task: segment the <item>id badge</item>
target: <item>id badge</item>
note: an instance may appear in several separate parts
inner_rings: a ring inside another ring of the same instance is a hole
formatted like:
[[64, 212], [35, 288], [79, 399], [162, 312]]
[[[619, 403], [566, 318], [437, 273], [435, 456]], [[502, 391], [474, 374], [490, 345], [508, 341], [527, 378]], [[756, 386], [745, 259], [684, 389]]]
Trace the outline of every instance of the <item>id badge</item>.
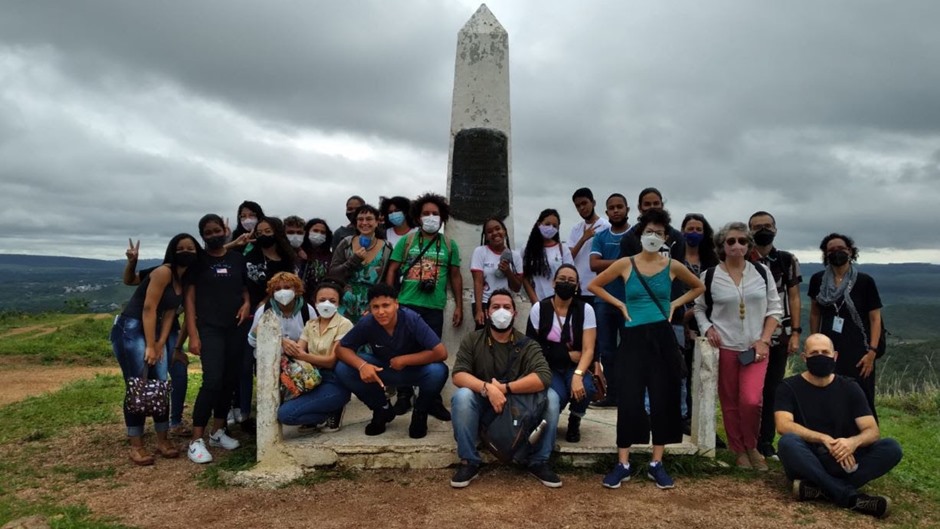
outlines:
[[832, 328], [833, 332], [841, 334], [843, 328], [844, 320], [843, 318], [838, 316], [834, 316], [833, 321]]

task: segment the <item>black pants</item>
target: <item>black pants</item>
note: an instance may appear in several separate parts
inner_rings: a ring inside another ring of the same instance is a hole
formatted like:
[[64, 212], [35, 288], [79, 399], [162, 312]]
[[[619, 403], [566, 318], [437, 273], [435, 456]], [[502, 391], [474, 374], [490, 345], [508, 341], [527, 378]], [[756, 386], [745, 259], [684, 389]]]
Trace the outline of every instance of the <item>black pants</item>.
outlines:
[[231, 404], [232, 393], [237, 383], [247, 336], [243, 327], [218, 327], [210, 325], [199, 325], [198, 330], [202, 348], [200, 357], [203, 371], [203, 380], [194, 405], [193, 416], [193, 425], [197, 427], [205, 427], [211, 417], [222, 419], [226, 418]]
[[[617, 376], [620, 386], [617, 415], [617, 448], [628, 448], [633, 444], [647, 444], [652, 431], [652, 444], [659, 445], [682, 442], [681, 395], [681, 378], [676, 363], [677, 356], [675, 335], [671, 324], [666, 320], [633, 327], [624, 327], [621, 331], [621, 344], [618, 351]], [[650, 403], [650, 415], [645, 412], [644, 397], [648, 390]]]
[[764, 381], [760, 431], [759, 430], [758, 446], [765, 444], [772, 444], [776, 434], [774, 415], [776, 389], [784, 377], [787, 365], [789, 336], [784, 333], [779, 338], [780, 342], [770, 347], [767, 370]]

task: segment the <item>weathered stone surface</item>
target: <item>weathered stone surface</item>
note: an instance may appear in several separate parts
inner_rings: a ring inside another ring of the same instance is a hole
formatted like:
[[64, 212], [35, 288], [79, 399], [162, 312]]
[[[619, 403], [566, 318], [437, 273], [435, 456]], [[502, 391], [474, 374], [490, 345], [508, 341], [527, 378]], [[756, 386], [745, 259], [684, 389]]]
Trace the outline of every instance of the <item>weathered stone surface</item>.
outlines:
[[718, 351], [709, 344], [705, 338], [699, 338], [695, 341], [692, 389], [693, 395], [692, 424], [692, 443], [699, 447], [699, 453], [712, 457], [715, 455], [716, 409], [718, 374]]

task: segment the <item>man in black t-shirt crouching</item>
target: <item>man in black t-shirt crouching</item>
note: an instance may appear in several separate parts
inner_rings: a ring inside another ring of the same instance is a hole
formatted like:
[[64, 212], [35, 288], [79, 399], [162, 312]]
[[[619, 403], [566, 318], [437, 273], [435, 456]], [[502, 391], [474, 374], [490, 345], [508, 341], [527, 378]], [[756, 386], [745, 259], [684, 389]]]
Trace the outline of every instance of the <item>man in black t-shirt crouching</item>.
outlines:
[[822, 334], [814, 334], [807, 338], [802, 355], [808, 370], [784, 380], [777, 389], [775, 404], [776, 428], [781, 437], [778, 443], [778, 455], [788, 478], [793, 480], [792, 494], [800, 501], [824, 498], [844, 507], [878, 517], [888, 516], [891, 503], [890, 498], [859, 493], [858, 488], [890, 471], [902, 458], [902, 450], [897, 441], [889, 438], [881, 439], [879, 428], [862, 390], [854, 380], [834, 374], [837, 354], [830, 339]]

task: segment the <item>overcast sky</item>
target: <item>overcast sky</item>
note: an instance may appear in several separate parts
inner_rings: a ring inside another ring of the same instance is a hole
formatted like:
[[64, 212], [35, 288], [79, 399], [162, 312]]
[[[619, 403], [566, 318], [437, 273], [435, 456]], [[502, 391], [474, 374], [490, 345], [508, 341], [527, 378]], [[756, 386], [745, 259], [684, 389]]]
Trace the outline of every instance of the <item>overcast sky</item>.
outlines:
[[[128, 236], [141, 239], [144, 257], [161, 256], [168, 238], [181, 231], [195, 232], [198, 218], [209, 211], [234, 218], [236, 205], [246, 198], [260, 202], [268, 214], [324, 217], [339, 226], [348, 194], [360, 194], [373, 203], [380, 196], [445, 190], [456, 35], [480, 4], [466, 1], [170, 1], [156, 2], [31, 0], [0, 3], [0, 252], [122, 258]], [[509, 33], [511, 73], [513, 216], [520, 244], [543, 207], [561, 210], [564, 235], [578, 219], [569, 199], [576, 186], [591, 186], [600, 204], [613, 191], [627, 195], [634, 213], [640, 188], [659, 186], [674, 217], [701, 211], [717, 226], [764, 208], [778, 217], [778, 247], [794, 250], [805, 260], [818, 261], [818, 241], [831, 230], [855, 235], [864, 262], [940, 261], [940, 67], [940, 4], [934, 0], [749, 2], [725, 0], [675, 2], [643, 1], [582, 2], [499, 0], [486, 3]]]

